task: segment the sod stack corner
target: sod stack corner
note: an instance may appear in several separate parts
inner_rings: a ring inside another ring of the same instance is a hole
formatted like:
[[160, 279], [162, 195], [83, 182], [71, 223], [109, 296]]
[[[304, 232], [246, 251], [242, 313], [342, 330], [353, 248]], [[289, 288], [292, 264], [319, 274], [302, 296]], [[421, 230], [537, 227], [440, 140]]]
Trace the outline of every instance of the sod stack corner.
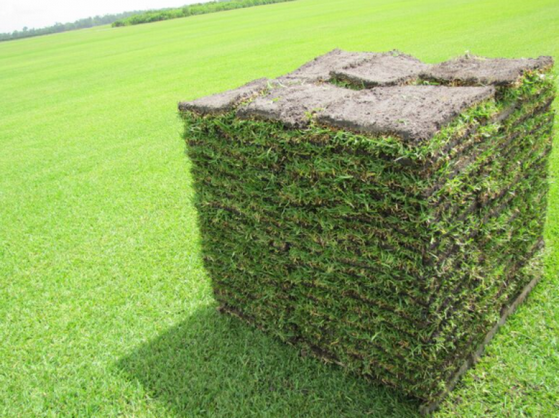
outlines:
[[214, 294], [222, 309], [316, 356], [395, 387], [421, 401], [424, 413], [433, 409], [475, 360], [501, 324], [540, 279], [546, 206], [548, 161], [552, 141], [554, 85], [550, 72], [553, 62], [549, 56], [532, 59], [495, 59], [467, 56], [432, 65], [397, 51], [385, 53], [358, 53], [335, 50], [276, 80], [260, 79], [230, 91], [179, 104], [195, 186], [205, 264], [213, 283]]

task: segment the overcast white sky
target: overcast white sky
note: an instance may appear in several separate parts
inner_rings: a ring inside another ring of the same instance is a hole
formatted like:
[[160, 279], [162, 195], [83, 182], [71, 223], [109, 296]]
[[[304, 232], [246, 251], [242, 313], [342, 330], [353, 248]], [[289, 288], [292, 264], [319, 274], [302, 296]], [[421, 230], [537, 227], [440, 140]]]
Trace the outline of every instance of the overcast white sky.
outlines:
[[0, 0], [0, 33], [9, 32], [20, 30], [25, 26], [29, 28], [38, 28], [52, 25], [57, 22], [64, 23], [91, 16], [135, 10], [143, 10], [155, 8], [176, 7], [209, 0], [88, 0]]

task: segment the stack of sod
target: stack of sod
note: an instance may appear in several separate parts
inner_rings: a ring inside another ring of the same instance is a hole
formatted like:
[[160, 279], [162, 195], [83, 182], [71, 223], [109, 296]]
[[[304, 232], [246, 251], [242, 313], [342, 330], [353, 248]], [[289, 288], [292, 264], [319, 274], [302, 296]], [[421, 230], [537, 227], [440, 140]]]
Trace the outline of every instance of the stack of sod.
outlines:
[[221, 308], [310, 353], [391, 385], [422, 401], [424, 412], [433, 409], [477, 356], [499, 326], [535, 284], [539, 277], [547, 191], [547, 168], [552, 136], [554, 83], [550, 76], [551, 58], [525, 59], [486, 59], [469, 56], [431, 66], [402, 53], [352, 53], [335, 50], [276, 80], [260, 79], [234, 90], [178, 105], [186, 126], [185, 137], [192, 162], [205, 263]]

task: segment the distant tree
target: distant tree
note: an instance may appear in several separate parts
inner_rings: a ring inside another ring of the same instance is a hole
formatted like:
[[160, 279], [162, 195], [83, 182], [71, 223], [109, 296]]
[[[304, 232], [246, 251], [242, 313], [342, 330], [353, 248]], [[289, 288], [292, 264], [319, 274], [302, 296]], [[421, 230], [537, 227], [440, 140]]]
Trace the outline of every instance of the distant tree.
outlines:
[[150, 10], [143, 13], [118, 20], [112, 23], [112, 27], [119, 27], [146, 23], [190, 16], [217, 12], [241, 8], [268, 4], [285, 2], [294, 0], [218, 0], [204, 3], [197, 3], [185, 6], [181, 8], [173, 9], [166, 9]]

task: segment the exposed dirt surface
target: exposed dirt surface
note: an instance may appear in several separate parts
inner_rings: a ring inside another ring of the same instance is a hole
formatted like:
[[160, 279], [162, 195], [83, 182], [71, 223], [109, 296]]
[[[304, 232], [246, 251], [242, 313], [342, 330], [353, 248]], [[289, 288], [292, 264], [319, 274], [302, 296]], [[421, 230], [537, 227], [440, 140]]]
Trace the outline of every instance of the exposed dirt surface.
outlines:
[[446, 82], [457, 82], [464, 85], [510, 85], [515, 83], [522, 75], [526, 71], [547, 68], [553, 66], [553, 61], [552, 57], [542, 56], [536, 59], [517, 59], [495, 58], [487, 58], [472, 56], [464, 56], [437, 64], [432, 66], [421, 74], [422, 78]]
[[258, 94], [267, 88], [269, 80], [265, 78], [261, 78], [248, 83], [238, 88], [213, 95], [200, 98], [192, 101], [179, 103], [179, 110], [183, 111], [186, 110], [193, 111], [200, 114], [211, 114], [224, 113], [230, 110], [242, 101]]
[[[414, 57], [395, 50], [383, 53], [363, 52], [349, 52], [335, 49], [309, 62], [292, 72], [275, 80], [259, 79], [233, 90], [179, 104], [179, 111], [189, 110], [203, 115], [224, 113], [238, 107], [237, 117], [248, 119], [254, 118], [282, 122], [288, 127], [299, 128], [308, 125], [314, 116], [323, 125], [371, 134], [395, 134], [407, 140], [421, 140], [431, 137], [454, 118], [471, 106], [494, 95], [494, 86], [506, 86], [514, 84], [526, 71], [546, 68], [554, 65], [551, 56], [532, 59], [483, 58], [469, 55], [434, 65], [426, 64]], [[333, 79], [363, 86], [365, 90], [357, 91], [336, 86], [326, 82]], [[420, 79], [433, 80], [453, 86], [434, 86], [408, 85]], [[252, 97], [256, 99], [247, 105], [239, 105]]]
[[331, 76], [336, 79], [358, 85], [362, 85], [367, 88], [379, 86], [401, 85], [418, 79], [420, 74], [429, 70], [430, 65], [424, 63], [414, 57], [395, 51], [377, 54], [372, 57], [357, 64], [351, 64], [341, 69], [332, 71]]
[[325, 109], [327, 105], [336, 100], [344, 98], [356, 94], [352, 90], [341, 88], [327, 84], [320, 85], [308, 84], [300, 84], [281, 87], [281, 86], [274, 88], [265, 95], [258, 97], [248, 105], [239, 107], [237, 114], [239, 118], [251, 119], [253, 118], [276, 121], [281, 121], [286, 125], [292, 127], [302, 127], [309, 124], [312, 115], [318, 111]]
[[318, 122], [324, 125], [372, 134], [395, 134], [409, 140], [419, 140], [431, 137], [441, 128], [466, 109], [479, 102], [492, 97], [496, 90], [492, 87], [456, 87], [434, 86], [399, 86], [395, 87], [380, 87], [370, 90], [364, 90], [358, 91], [342, 100], [338, 100], [327, 106], [325, 110], [317, 114], [316, 118]]
[[356, 65], [379, 54], [370, 52], [349, 52], [338, 49], [334, 49], [326, 54], [322, 55], [307, 63], [290, 73], [279, 78], [280, 81], [296, 79], [308, 82], [329, 81], [331, 72], [350, 66]]

